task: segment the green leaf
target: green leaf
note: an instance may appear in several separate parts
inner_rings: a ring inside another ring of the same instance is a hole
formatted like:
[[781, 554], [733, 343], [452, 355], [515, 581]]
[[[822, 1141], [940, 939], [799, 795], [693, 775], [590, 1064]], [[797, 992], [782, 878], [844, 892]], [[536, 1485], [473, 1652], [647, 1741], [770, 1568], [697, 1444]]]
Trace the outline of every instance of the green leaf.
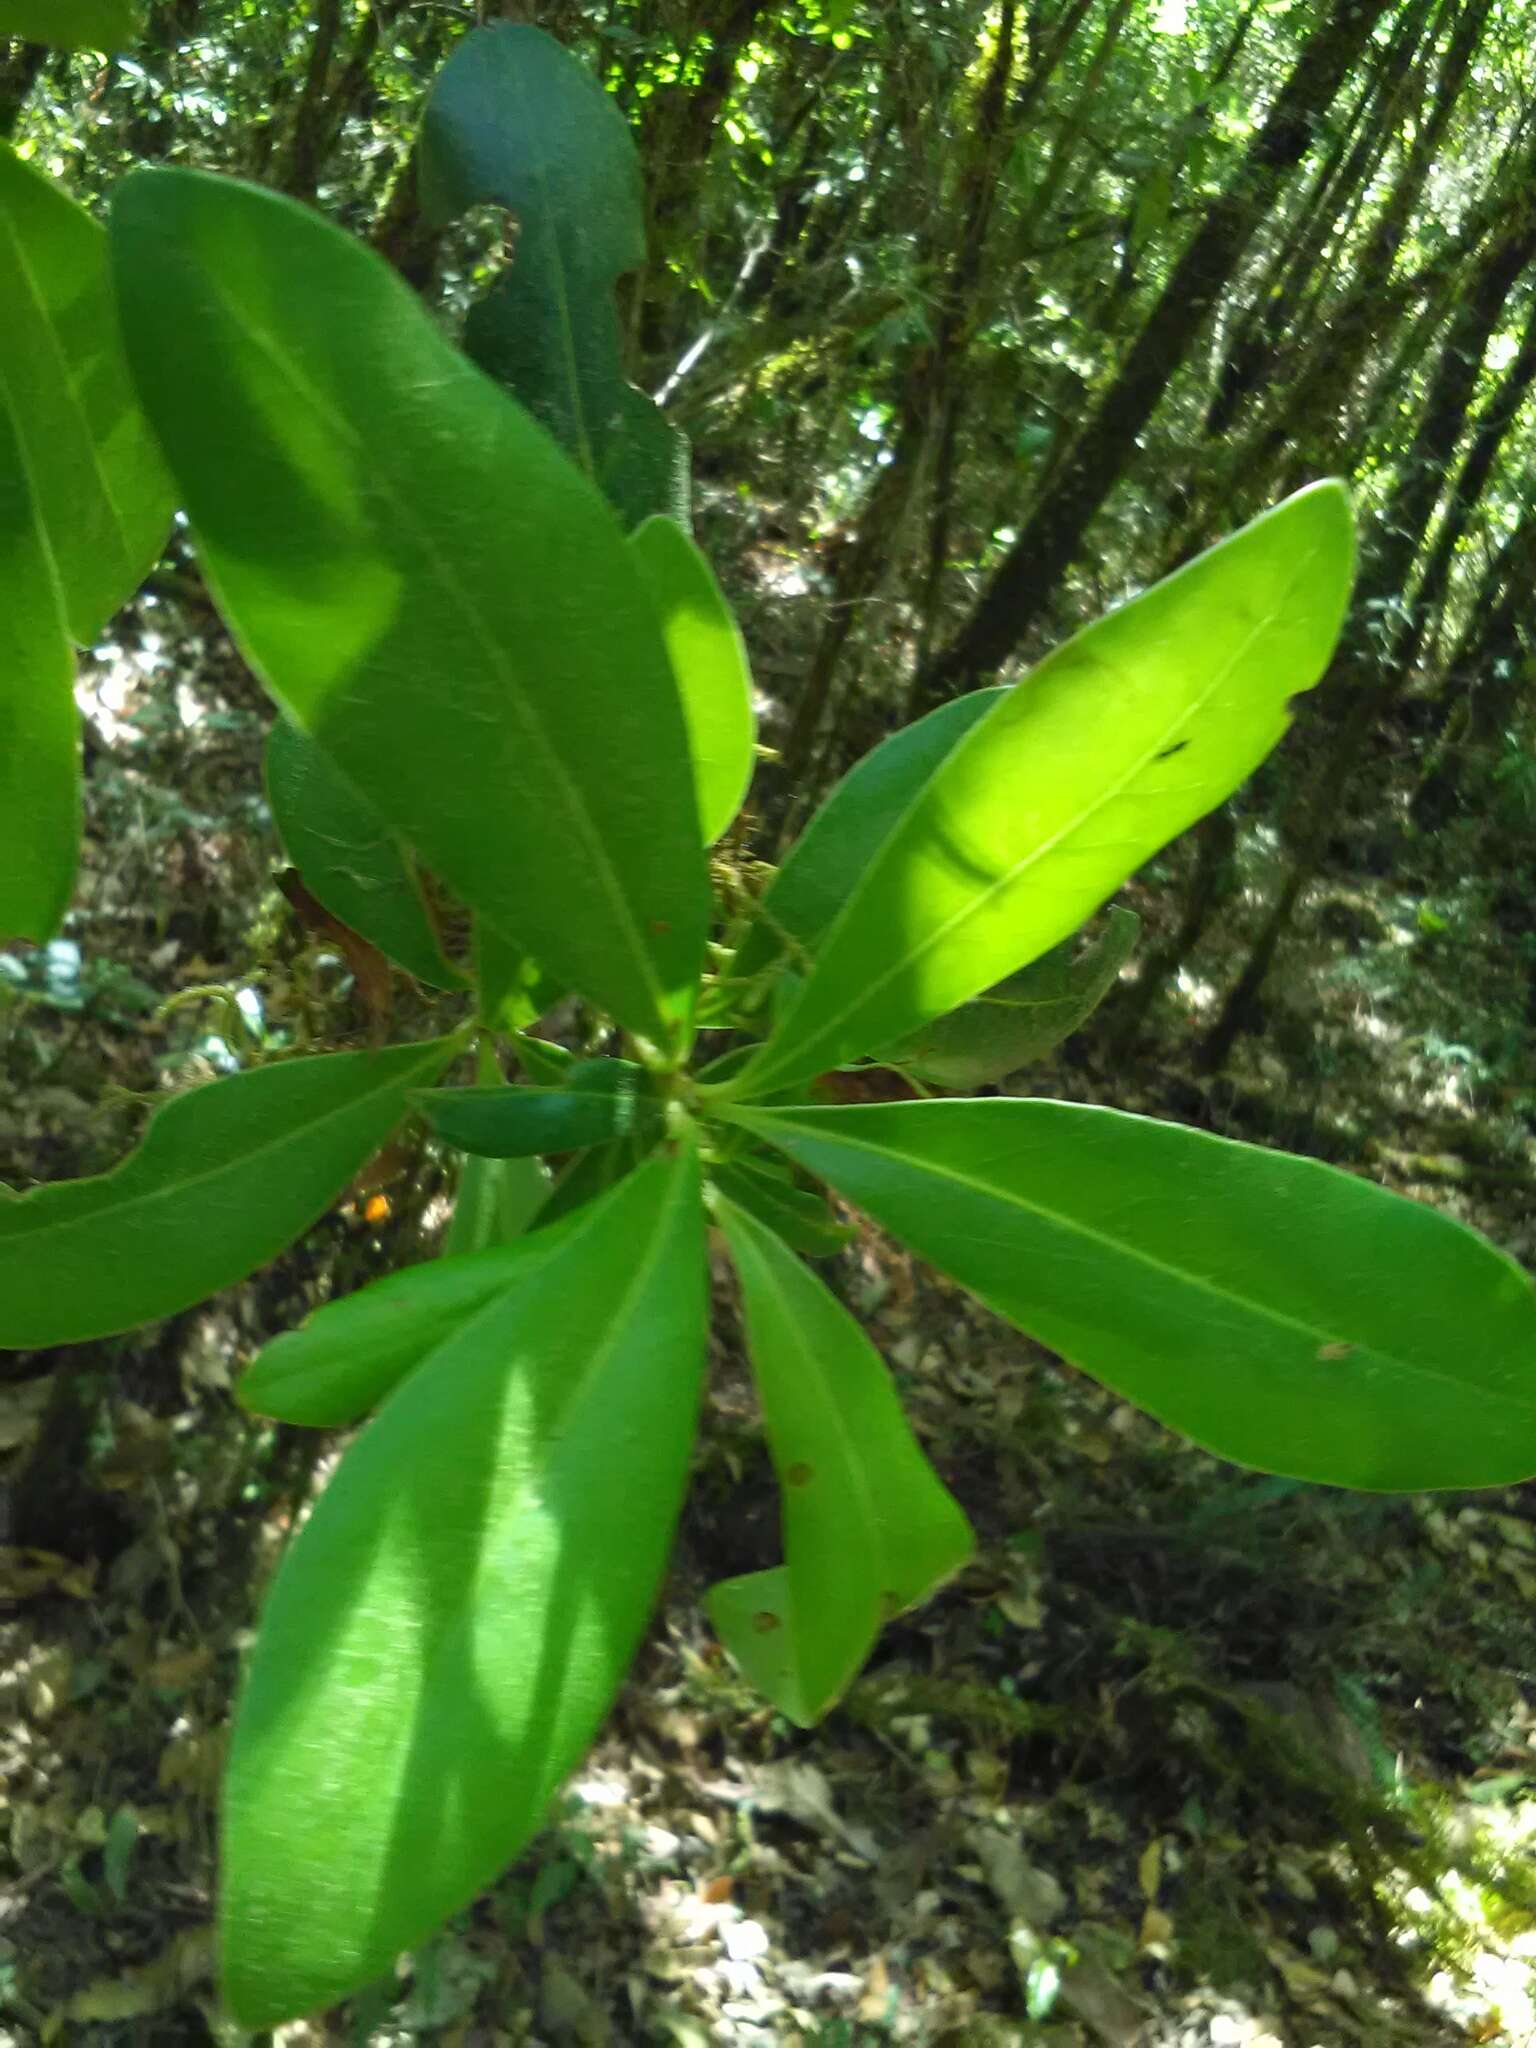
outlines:
[[111, 293], [105, 232], [52, 182], [0, 144], [0, 460], [0, 934], [43, 942], [57, 929], [71, 893], [79, 840], [80, 778], [73, 670], [66, 635], [88, 646], [137, 585], [163, 545], [171, 511], [167, 478], [129, 384]]
[[199, 172], [138, 171], [117, 187], [112, 230], [129, 355], [198, 535], [200, 555], [222, 611], [274, 695], [458, 898], [638, 1035], [664, 1046], [686, 1036], [710, 906], [684, 722], [653, 607], [611, 512], [524, 411], [457, 354], [404, 283], [369, 250], [291, 200]]
[[409, 1094], [442, 1070], [458, 1047], [445, 1039], [375, 1052], [353, 1052], [288, 1060], [221, 1079], [174, 1098], [154, 1114], [138, 1147], [118, 1167], [103, 1175], [38, 1188], [22, 1195], [0, 1185], [0, 1348], [37, 1348], [109, 1335], [182, 1310], [253, 1272], [317, 1221], [407, 1111]]
[[470, 1155], [464, 1160], [452, 1212], [440, 1253], [445, 1258], [515, 1241], [527, 1230], [550, 1194], [550, 1176], [537, 1159], [491, 1159]]
[[449, 990], [465, 987], [464, 977], [445, 959], [410, 856], [380, 814], [304, 731], [279, 718], [267, 736], [266, 781], [274, 821], [285, 849], [311, 892], [326, 909], [425, 984]]
[[712, 844], [736, 817], [751, 781], [755, 759], [756, 726], [750, 673], [740, 632], [706, 558], [680, 526], [667, 518], [647, 519], [630, 537], [630, 545], [655, 603], [688, 728], [704, 844]]
[[752, 979], [774, 963], [790, 940], [792, 955], [803, 964], [814, 954], [878, 850], [938, 768], [966, 734], [1008, 694], [1005, 690], [991, 687], [959, 697], [885, 739], [860, 760], [837, 785], [797, 839], [762, 898], [760, 914], [738, 950], [731, 978]]
[[1045, 1101], [989, 1100], [730, 1112], [732, 1119], [773, 1143], [1006, 1318], [1207, 1449], [1251, 1467], [1316, 1482], [1387, 1491], [1504, 1485], [1536, 1474], [1536, 1293], [1519, 1267], [1474, 1232], [1431, 1209], [1320, 1163], [1105, 1109]]
[[1288, 727], [1290, 699], [1323, 675], [1344, 617], [1353, 567], [1350, 502], [1342, 485], [1327, 482], [1301, 492], [1067, 643], [998, 701], [925, 783], [847, 896], [794, 1006], [740, 1085], [756, 1095], [771, 1092], [887, 1046], [1027, 964], [1080, 926], [1141, 862], [1231, 793], [1273, 748]]
[[483, 918], [475, 919], [474, 948], [480, 1015], [493, 1030], [515, 1033], [536, 1021], [558, 1001], [564, 992], [535, 960]]
[[710, 1618], [747, 1675], [796, 1725], [811, 1726], [832, 1706], [859, 1671], [884, 1621], [925, 1598], [969, 1559], [974, 1543], [965, 1517], [936, 1477], [913, 1436], [883, 1364], [859, 1326], [825, 1286], [785, 1248], [773, 1230], [723, 1201], [716, 1209], [740, 1280], [747, 1339], [782, 1501], [785, 1567], [718, 1585], [709, 1596]]
[[659, 1118], [657, 1099], [643, 1092], [647, 1076], [633, 1063], [603, 1058], [574, 1065], [563, 1088], [495, 1085], [437, 1089], [420, 1093], [415, 1102], [441, 1138], [469, 1153], [502, 1159], [583, 1149], [640, 1131]]
[[142, 10], [139, 0], [0, 0], [0, 36], [45, 43], [57, 49], [85, 49], [109, 54], [131, 45], [142, 29]]
[[468, 316], [464, 341], [469, 354], [525, 404], [610, 500], [627, 528], [658, 512], [687, 522], [686, 442], [623, 376], [614, 283], [646, 260], [639, 159], [628, 127], [614, 101], [561, 45], [535, 27], [501, 23], [465, 36], [437, 76], [427, 103], [419, 146], [422, 203], [426, 218], [440, 226], [474, 205], [497, 204], [516, 213], [518, 226], [512, 266]]
[[992, 1085], [1044, 1057], [1053, 1047], [1079, 1029], [1113, 987], [1136, 942], [1141, 922], [1135, 913], [1116, 906], [1099, 938], [1079, 954], [1069, 939], [977, 999], [930, 1023], [887, 1056], [926, 1083], [958, 1091]]
[[236, 1398], [247, 1411], [302, 1426], [333, 1427], [350, 1424], [366, 1414], [477, 1313], [530, 1273], [534, 1264], [564, 1242], [557, 1228], [464, 1255], [434, 1259], [384, 1277], [316, 1311], [303, 1325], [268, 1344], [235, 1385]]
[[728, 1199], [774, 1231], [786, 1244], [811, 1257], [826, 1257], [845, 1247], [855, 1233], [851, 1227], [837, 1223], [823, 1195], [800, 1188], [787, 1175], [764, 1160], [753, 1158], [712, 1167], [710, 1179]]
[[74, 668], [44, 537], [39, 528], [8, 412], [0, 404], [0, 941], [16, 938], [43, 943], [57, 930], [69, 901], [76, 866], [81, 814], [78, 720], [73, 694]]
[[130, 381], [114, 308], [107, 233], [46, 177], [0, 144], [0, 363], [0, 410], [8, 408], [58, 584], [65, 623], [77, 644], [91, 646], [112, 614], [131, 596], [163, 548], [173, 512], [169, 480]]
[[282, 1564], [264, 1613], [237, 1716], [224, 1803], [221, 1972], [228, 2005], [241, 2024], [259, 2028], [330, 2004], [382, 1973], [499, 1874], [541, 1822], [550, 1797], [590, 1743], [632, 1658], [658, 1588], [684, 1489], [699, 1397], [708, 1297], [696, 1157], [686, 1146], [658, 1156], [605, 1200], [583, 1211], [559, 1246], [443, 1342], [399, 1387], [349, 1450]]

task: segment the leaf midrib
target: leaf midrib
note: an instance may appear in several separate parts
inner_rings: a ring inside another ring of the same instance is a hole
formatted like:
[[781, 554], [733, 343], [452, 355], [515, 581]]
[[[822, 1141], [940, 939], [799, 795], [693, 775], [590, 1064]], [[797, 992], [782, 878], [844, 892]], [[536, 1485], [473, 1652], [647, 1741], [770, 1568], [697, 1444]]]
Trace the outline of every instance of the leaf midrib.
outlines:
[[[42, 1187], [14, 1197], [14, 1209], [0, 1204], [0, 1257], [13, 1246], [31, 1249], [49, 1234], [100, 1228], [104, 1214], [110, 1212], [113, 1220], [212, 1183], [230, 1172], [245, 1174], [270, 1154], [367, 1104], [374, 1097], [409, 1088], [411, 1077], [448, 1057], [448, 1047], [435, 1045], [432, 1058], [424, 1058], [398, 1078], [350, 1098], [347, 1103], [309, 1117], [297, 1132], [290, 1129], [201, 1172], [177, 1179], [113, 1205], [110, 1200], [53, 1223], [45, 1221], [33, 1228], [6, 1229], [9, 1219], [33, 1203], [44, 1203], [61, 1188], [74, 1188], [81, 1183], [71, 1182]], [[94, 1178], [103, 1188], [133, 1166], [135, 1152], [116, 1167]], [[172, 1098], [159, 1113], [194, 1101], [200, 1088]]]
[[[41, 331], [67, 415], [75, 425], [77, 445], [84, 447], [101, 502], [105, 506], [120, 565], [121, 578], [132, 574], [132, 559], [128, 545], [126, 521], [112, 489], [95, 440], [86, 421], [73, 376], [23, 242], [7, 214], [0, 212], [0, 219], [30, 304], [35, 327]], [[36, 483], [31, 436], [24, 432], [16, 413], [10, 378], [4, 375], [4, 356], [0, 353], [0, 380], [6, 385], [19, 453], [28, 476], [35, 525], [47, 558], [71, 635], [78, 621], [74, 617], [76, 595], [61, 568], [52, 533]]]
[[[798, 1068], [812, 1050], [832, 1038], [886, 988], [909, 971], [955, 931], [983, 911], [996, 896], [1014, 886], [1022, 876], [1121, 797], [1128, 785], [1144, 772], [1183, 724], [1187, 724], [1223, 689], [1256, 640], [1285, 610], [1283, 599], [1253, 624], [1247, 636], [1203, 692], [1180, 709], [1148, 748], [1110, 787], [926, 936], [922, 942], [861, 988], [857, 997], [804, 1040], [790, 1040], [795, 1011], [786, 1020], [787, 1057], [765, 1058], [753, 1075], [754, 1089], [761, 1093], [777, 1074]], [[871, 877], [877, 872], [887, 851], [935, 785], [961, 755], [979, 742], [998, 707], [977, 722], [942, 761], [895, 825], [826, 934], [818, 953], [816, 972], [833, 953], [843, 927], [856, 919]], [[1285, 587], [1287, 597], [1319, 551], [1314, 543]], [[795, 1005], [796, 1011], [806, 1003], [814, 987], [814, 972]]]
[[[499, 705], [542, 758], [560, 791], [571, 829], [586, 856], [587, 871], [597, 877], [618, 929], [626, 935], [632, 964], [638, 964], [641, 982], [650, 999], [655, 1023], [665, 1028], [668, 1016], [662, 990], [611, 861], [606, 843], [561, 753], [546, 730], [489, 620], [483, 615], [477, 596], [460, 581], [449, 558], [439, 550], [428, 525], [416, 519], [410, 500], [398, 493], [386, 468], [378, 466], [370, 481], [415, 539], [420, 554], [474, 632], [502, 684]], [[204, 270], [198, 274], [232, 322], [276, 372], [346, 444], [354, 460], [367, 454], [366, 444], [347, 416], [304, 376], [286, 353], [226, 291], [215, 273]], [[578, 857], [567, 864], [578, 873], [583, 863]], [[514, 403], [505, 393], [498, 393], [504, 403]]]
[[[1011, 1205], [1049, 1225], [1214, 1300], [1234, 1307], [1252, 1319], [1296, 1331], [1312, 1342], [1350, 1341], [1366, 1354], [1464, 1399], [1468, 1383], [1365, 1341], [1350, 1338], [1340, 1327], [1312, 1324], [1280, 1310], [1263, 1305], [1072, 1218], [946, 1164], [916, 1158], [841, 1132], [833, 1136], [775, 1110], [744, 1112], [741, 1119], [796, 1130], [818, 1143], [841, 1145], [889, 1162], [893, 1160], [1007, 1206]], [[1476, 1385], [1470, 1390], [1486, 1400], [1507, 1403], [1515, 1413], [1536, 1413], [1536, 1393], [1526, 1405], [1505, 1391]]]

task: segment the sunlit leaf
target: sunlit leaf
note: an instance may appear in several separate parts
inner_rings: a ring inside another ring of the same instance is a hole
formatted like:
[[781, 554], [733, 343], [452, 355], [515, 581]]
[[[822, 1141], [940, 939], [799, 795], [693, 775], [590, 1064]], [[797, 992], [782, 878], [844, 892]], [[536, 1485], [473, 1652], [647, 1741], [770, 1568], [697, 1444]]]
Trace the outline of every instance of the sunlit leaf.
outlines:
[[1142, 861], [1230, 794], [1285, 734], [1291, 697], [1315, 684], [1327, 667], [1344, 615], [1353, 569], [1351, 512], [1344, 487], [1330, 482], [1303, 491], [1074, 638], [1001, 698], [929, 777], [847, 895], [797, 999], [739, 1086], [763, 1095], [889, 1045], [1035, 959], [1080, 926]]
[[163, 545], [171, 514], [168, 480], [129, 383], [113, 305], [105, 232], [51, 181], [0, 143], [0, 646], [0, 936], [45, 940], [57, 929], [72, 887], [79, 833], [80, 785], [72, 665], [66, 635], [87, 646], [137, 586]]
[[741, 1284], [747, 1340], [782, 1502], [785, 1567], [717, 1585], [709, 1597], [710, 1618], [747, 1675], [781, 1712], [803, 1727], [818, 1721], [857, 1675], [883, 1622], [926, 1596], [968, 1560], [974, 1544], [965, 1518], [923, 1457], [878, 1355], [846, 1309], [767, 1227], [726, 1201], [716, 1208]]
[[732, 970], [733, 980], [760, 975], [784, 951], [802, 965], [813, 955], [882, 844], [943, 761], [978, 721], [994, 709], [1007, 692], [991, 687], [959, 698], [886, 738], [859, 761], [829, 795], [789, 851], [762, 898], [761, 913], [742, 941]]
[[125, 329], [142, 396], [166, 447], [218, 604], [274, 695], [458, 898], [636, 1033], [662, 1045], [685, 1034], [704, 943], [709, 899], [684, 721], [653, 607], [612, 513], [530, 416], [456, 352], [400, 278], [366, 247], [287, 198], [199, 172], [135, 172], [116, 189], [112, 227]]
[[440, 1073], [457, 1048], [455, 1040], [440, 1040], [377, 1052], [348, 1052], [279, 1062], [209, 1083], [170, 1100], [153, 1116], [139, 1146], [111, 1173], [16, 1193], [0, 1186], [0, 1348], [37, 1348], [107, 1335], [178, 1311], [247, 1276], [312, 1226], [406, 1113], [410, 1092]]
[[705, 557], [678, 524], [659, 516], [646, 521], [630, 536], [630, 544], [655, 604], [688, 725], [703, 840], [710, 845], [735, 818], [753, 775], [756, 730], [750, 673], [739, 629]]
[[319, 1308], [302, 1326], [269, 1342], [235, 1385], [236, 1398], [249, 1412], [304, 1426], [333, 1427], [352, 1423], [370, 1411], [410, 1373], [484, 1307], [530, 1273], [534, 1263], [564, 1242], [560, 1228], [463, 1255], [429, 1260], [377, 1280], [357, 1292]]
[[441, 1246], [444, 1259], [514, 1241], [529, 1227], [551, 1192], [548, 1170], [535, 1158], [491, 1159], [468, 1155], [463, 1162], [452, 1214]]
[[1052, 1101], [991, 1100], [732, 1112], [733, 1118], [776, 1145], [1009, 1320], [1208, 1449], [1260, 1469], [1323, 1483], [1382, 1490], [1506, 1485], [1536, 1474], [1536, 1291], [1518, 1266], [1471, 1230], [1431, 1209], [1323, 1164], [1108, 1110]]
[[243, 2025], [260, 2028], [330, 2004], [378, 1976], [500, 1873], [540, 1823], [551, 1795], [591, 1741], [633, 1655], [658, 1587], [683, 1493], [698, 1404], [706, 1308], [706, 1270], [696, 1160], [688, 1147], [655, 1158], [604, 1201], [584, 1210], [553, 1255], [530, 1260], [524, 1277], [486, 1305], [408, 1376], [352, 1445], [282, 1564], [264, 1613], [237, 1717], [224, 1806], [221, 1973], [228, 2006]]

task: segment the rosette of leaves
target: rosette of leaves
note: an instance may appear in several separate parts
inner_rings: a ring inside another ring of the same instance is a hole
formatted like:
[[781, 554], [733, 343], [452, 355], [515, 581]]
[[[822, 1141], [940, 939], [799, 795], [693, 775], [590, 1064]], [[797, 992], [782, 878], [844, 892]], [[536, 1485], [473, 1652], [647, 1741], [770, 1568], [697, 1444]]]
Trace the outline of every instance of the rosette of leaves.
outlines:
[[[1000, 1002], [1046, 1032], [1075, 1028], [1118, 967], [1124, 920], [1084, 959], [1060, 951], [1144, 860], [1229, 795], [1284, 736], [1293, 699], [1323, 676], [1349, 602], [1353, 523], [1342, 486], [1311, 486], [1069, 641], [1020, 681], [948, 704], [878, 748], [830, 795], [726, 950], [705, 847], [738, 804], [752, 762], [750, 687], [729, 610], [681, 525], [635, 526], [620, 410], [593, 465], [460, 352], [380, 260], [306, 209], [236, 182], [176, 169], [134, 173], [119, 190], [111, 222], [116, 288], [136, 394], [159, 439], [210, 590], [284, 721], [277, 774], [298, 841], [309, 791], [330, 789], [344, 829], [310, 856], [379, 949], [440, 989], [453, 1025], [431, 1044], [278, 1062], [175, 1100], [114, 1175], [0, 1200], [0, 1343], [34, 1346], [129, 1327], [236, 1279], [310, 1223], [400, 1116], [419, 1112], [467, 1161], [446, 1252], [328, 1305], [257, 1358], [238, 1390], [250, 1410], [314, 1427], [361, 1424], [276, 1574], [241, 1690], [223, 1806], [222, 1981], [233, 2014], [257, 2028], [327, 2005], [384, 1973], [512, 1860], [608, 1711], [655, 1602], [685, 1486], [706, 1350], [708, 1232], [729, 1252], [782, 1503], [783, 1557], [711, 1594], [710, 1615], [739, 1666], [784, 1715], [809, 1726], [834, 1707], [885, 1623], [966, 1565], [972, 1538], [825, 1261], [860, 1211], [1013, 1324], [1212, 1452], [1284, 1476], [1378, 1490], [1502, 1485], [1536, 1473], [1536, 1302], [1520, 1268], [1460, 1223], [1327, 1166], [1104, 1108], [1010, 1096], [827, 1104], [826, 1074], [893, 1062], [944, 1086], [962, 1062], [1016, 1057], [990, 1037]], [[561, 990], [579, 1005], [581, 1043], [531, 1029]], [[441, 904], [474, 925], [469, 959], [444, 949]]]

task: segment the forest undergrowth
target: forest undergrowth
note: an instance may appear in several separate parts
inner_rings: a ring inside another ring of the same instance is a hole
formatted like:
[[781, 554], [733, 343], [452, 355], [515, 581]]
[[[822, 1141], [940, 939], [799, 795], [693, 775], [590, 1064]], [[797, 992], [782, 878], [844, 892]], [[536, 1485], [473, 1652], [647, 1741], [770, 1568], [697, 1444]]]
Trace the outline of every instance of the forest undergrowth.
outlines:
[[[702, 1625], [702, 1587], [774, 1556], [774, 1494], [740, 1354], [722, 1345], [677, 1562], [646, 1651], [602, 1742], [523, 1861], [390, 1986], [282, 2042], [978, 2044], [1403, 2044], [1536, 2042], [1536, 1722], [1530, 1707], [1536, 1531], [1527, 1488], [1483, 1497], [1360, 1497], [1241, 1472], [1193, 1450], [866, 1235], [844, 1253], [836, 1282], [873, 1325], [927, 1450], [979, 1528], [980, 1557], [939, 1600], [891, 1630], [865, 1679], [817, 1732], [796, 1732], [745, 1691]], [[0, 1879], [0, 2042], [171, 2043], [245, 2040], [217, 2015], [210, 1982], [214, 1807], [232, 1683], [263, 1579], [336, 1445], [242, 1417], [227, 1395], [233, 1372], [313, 1303], [430, 1246], [446, 1204], [443, 1164], [419, 1143], [391, 1155], [305, 1243], [255, 1282], [145, 1334], [13, 1364], [0, 1396], [7, 1524], [0, 1553], [0, 1766], [12, 1864]], [[87, 880], [69, 938], [38, 956], [0, 960], [4, 1148], [20, 1179], [93, 1169], [120, 1153], [157, 1090], [205, 1076], [270, 1033], [363, 1039], [344, 962], [300, 928], [270, 881], [276, 851], [257, 791], [261, 719], [253, 690], [193, 596], [171, 590], [92, 662]], [[1225, 1072], [1200, 1078], [1192, 1051], [1214, 989], [1240, 954], [1274, 844], [1240, 820], [1225, 912], [1129, 1041], [1094, 1027], [1015, 1090], [1110, 1102], [1325, 1156], [1465, 1216], [1526, 1262], [1535, 1257], [1533, 1099], [1520, 1091], [1522, 963], [1494, 901], [1469, 900], [1454, 828], [1383, 851], [1377, 837], [1342, 835], [1268, 991], [1263, 1036], [1241, 1039]], [[1153, 943], [1172, 917], [1190, 854], [1176, 849], [1128, 891]]]

